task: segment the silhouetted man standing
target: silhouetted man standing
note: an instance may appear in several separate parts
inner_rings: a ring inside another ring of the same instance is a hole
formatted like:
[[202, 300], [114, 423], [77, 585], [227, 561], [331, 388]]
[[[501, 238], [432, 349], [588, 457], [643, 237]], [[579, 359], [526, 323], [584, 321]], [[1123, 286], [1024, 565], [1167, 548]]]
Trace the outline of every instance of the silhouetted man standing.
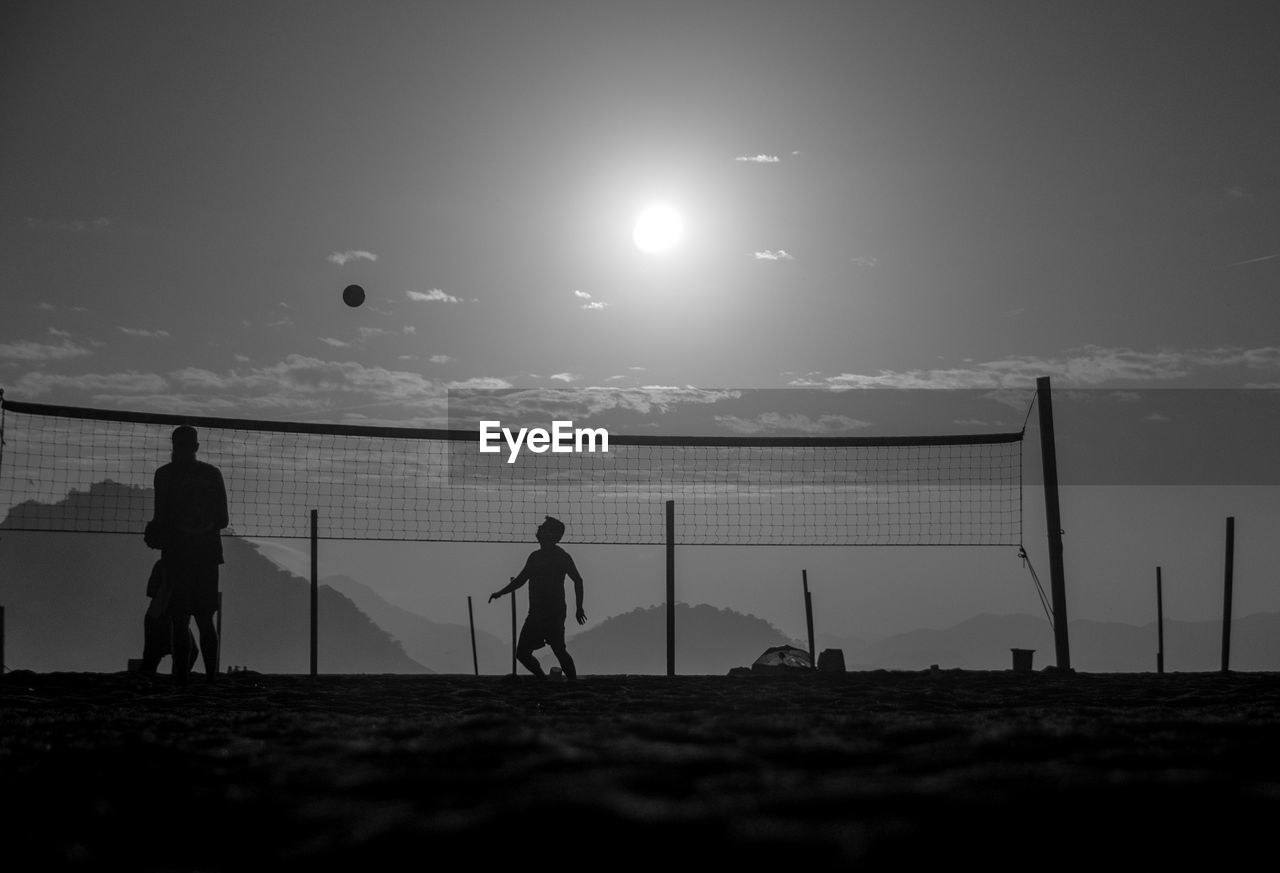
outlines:
[[540, 548], [532, 553], [518, 576], [512, 578], [509, 585], [490, 595], [489, 602], [516, 590], [528, 580], [529, 584], [529, 611], [519, 636], [516, 657], [534, 676], [545, 677], [541, 665], [532, 652], [549, 644], [567, 678], [576, 678], [576, 667], [565, 645], [565, 625], [567, 609], [563, 580], [567, 574], [574, 582], [576, 601], [576, 619], [580, 625], [587, 621], [583, 606], [583, 580], [569, 554], [557, 544], [565, 532], [564, 523], [548, 515], [536, 534]]
[[173, 674], [180, 681], [186, 681], [191, 666], [189, 625], [190, 617], [195, 616], [207, 676], [211, 679], [218, 674], [218, 642], [212, 614], [218, 609], [218, 577], [223, 555], [220, 532], [229, 525], [226, 490], [218, 467], [195, 459], [198, 443], [196, 429], [183, 425], [173, 431], [171, 462], [159, 468], [154, 477], [155, 512], [147, 535], [161, 550], [165, 574], [170, 586], [168, 612], [171, 626], [173, 653]]

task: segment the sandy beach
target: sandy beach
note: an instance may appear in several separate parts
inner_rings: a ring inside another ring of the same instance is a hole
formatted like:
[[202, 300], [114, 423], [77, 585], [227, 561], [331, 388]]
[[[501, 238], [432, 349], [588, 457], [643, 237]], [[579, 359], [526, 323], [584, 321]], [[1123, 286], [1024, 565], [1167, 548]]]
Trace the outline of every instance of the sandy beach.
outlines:
[[1280, 674], [1066, 675], [1049, 672], [876, 672], [790, 677], [589, 677], [574, 683], [539, 683], [530, 678], [450, 676], [224, 676], [219, 683], [174, 687], [165, 676], [11, 673], [0, 684], [0, 767], [9, 858], [21, 857], [24, 869], [93, 868], [236, 870], [289, 866], [326, 869], [434, 864], [447, 856], [474, 864], [739, 865], [753, 870], [803, 862], [889, 868], [909, 863], [1076, 866], [1106, 851], [1112, 860], [1226, 860], [1266, 846], [1280, 803]]

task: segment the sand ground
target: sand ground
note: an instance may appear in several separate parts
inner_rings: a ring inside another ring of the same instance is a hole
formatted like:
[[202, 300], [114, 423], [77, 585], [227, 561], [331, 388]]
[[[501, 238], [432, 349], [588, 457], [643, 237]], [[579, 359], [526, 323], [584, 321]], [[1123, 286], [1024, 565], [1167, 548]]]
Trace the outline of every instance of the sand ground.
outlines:
[[813, 864], [876, 869], [974, 865], [989, 869], [1079, 868], [1082, 864], [1231, 864], [1274, 855], [1273, 829], [1280, 816], [1280, 674], [1097, 674], [878, 671], [786, 677], [587, 677], [575, 683], [539, 683], [530, 678], [450, 676], [229, 676], [176, 688], [163, 676], [11, 673], [0, 680], [0, 777], [6, 869], [353, 869], [530, 864], [541, 867], [796, 869]]

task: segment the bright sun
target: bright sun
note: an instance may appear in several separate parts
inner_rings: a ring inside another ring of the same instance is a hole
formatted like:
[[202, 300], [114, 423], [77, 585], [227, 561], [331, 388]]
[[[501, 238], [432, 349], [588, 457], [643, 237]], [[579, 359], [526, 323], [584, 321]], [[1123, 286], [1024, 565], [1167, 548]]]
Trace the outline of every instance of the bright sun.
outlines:
[[683, 235], [684, 223], [678, 211], [666, 204], [655, 204], [647, 207], [637, 216], [633, 232], [633, 239], [637, 248], [645, 253], [656, 254], [670, 251], [678, 245]]

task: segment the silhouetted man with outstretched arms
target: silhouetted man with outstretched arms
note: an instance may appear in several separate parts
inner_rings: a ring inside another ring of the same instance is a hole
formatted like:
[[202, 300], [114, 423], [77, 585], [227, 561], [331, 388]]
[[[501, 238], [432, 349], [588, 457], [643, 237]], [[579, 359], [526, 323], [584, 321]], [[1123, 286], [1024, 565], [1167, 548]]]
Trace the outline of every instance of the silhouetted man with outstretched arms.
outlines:
[[172, 635], [174, 677], [185, 682], [191, 667], [188, 630], [190, 618], [195, 617], [207, 677], [213, 679], [218, 674], [218, 642], [212, 614], [217, 610], [219, 565], [224, 562], [220, 532], [229, 525], [226, 490], [218, 467], [195, 459], [199, 441], [195, 429], [184, 425], [173, 430], [171, 462], [159, 468], [154, 477], [155, 514], [148, 528], [148, 541], [160, 547], [165, 573], [170, 585], [169, 613]]
[[587, 621], [583, 606], [583, 580], [569, 554], [557, 544], [565, 532], [565, 524], [549, 515], [536, 532], [540, 548], [531, 553], [519, 575], [512, 578], [509, 585], [490, 595], [489, 602], [513, 592], [527, 581], [529, 585], [529, 612], [519, 636], [516, 657], [534, 676], [545, 677], [539, 662], [532, 653], [544, 645], [550, 646], [567, 678], [576, 679], [576, 667], [565, 646], [565, 625], [567, 610], [564, 582], [566, 574], [573, 580], [576, 600], [576, 620], [580, 625]]

